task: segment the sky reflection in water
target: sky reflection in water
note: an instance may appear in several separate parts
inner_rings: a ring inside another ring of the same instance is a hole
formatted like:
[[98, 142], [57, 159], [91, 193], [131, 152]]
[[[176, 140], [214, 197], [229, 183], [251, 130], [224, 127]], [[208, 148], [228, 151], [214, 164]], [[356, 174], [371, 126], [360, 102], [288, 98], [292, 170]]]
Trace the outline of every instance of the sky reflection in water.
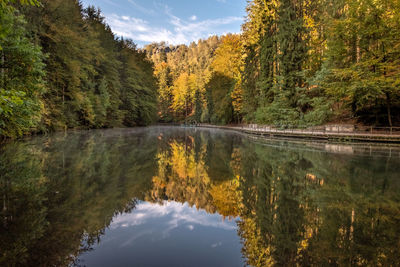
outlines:
[[172, 201], [165, 201], [161, 204], [154, 204], [146, 202], [140, 202], [132, 212], [115, 217], [107, 230], [99, 245], [95, 246], [93, 251], [83, 254], [79, 260], [80, 265], [97, 266], [244, 266], [240, 251], [241, 247], [235, 220], [231, 219], [224, 219], [220, 214], [210, 214], [203, 210], [199, 210], [188, 205]]

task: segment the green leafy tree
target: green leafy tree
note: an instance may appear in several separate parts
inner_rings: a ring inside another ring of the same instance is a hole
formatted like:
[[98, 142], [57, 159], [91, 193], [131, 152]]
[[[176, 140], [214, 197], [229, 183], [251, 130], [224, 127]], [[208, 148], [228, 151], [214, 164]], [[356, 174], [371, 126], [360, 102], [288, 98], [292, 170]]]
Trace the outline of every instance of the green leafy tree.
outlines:
[[23, 17], [12, 7], [0, 7], [0, 23], [1, 27], [0, 40], [0, 132], [0, 136], [7, 137], [19, 137], [32, 131], [37, 130], [38, 122], [40, 121], [42, 105], [41, 98], [45, 88], [43, 78], [45, 74], [43, 61], [44, 57], [40, 48], [32, 43], [28, 38]]
[[398, 112], [400, 106], [399, 81], [399, 60], [400, 56], [398, 47], [400, 43], [399, 36], [400, 27], [397, 12], [400, 8], [398, 1], [350, 1], [341, 2], [337, 12], [330, 12], [330, 22], [327, 35], [329, 48], [326, 61], [321, 73], [320, 79], [322, 88], [340, 104], [337, 109], [339, 116], [349, 116], [348, 114], [370, 124], [392, 125], [399, 121]]
[[43, 97], [44, 107], [42, 114], [42, 128], [52, 130], [74, 128], [97, 128], [146, 125], [155, 119], [157, 98], [155, 92], [156, 88], [152, 66], [131, 41], [118, 39], [105, 22], [100, 10], [92, 6], [83, 9], [79, 2], [72, 0], [63, 1], [59, 0], [52, 1], [42, 0], [42, 8], [30, 7], [21, 8], [29, 20], [27, 27], [37, 43], [41, 44], [44, 52], [48, 55], [46, 62], [46, 80], [48, 89]]
[[124, 113], [124, 124], [128, 126], [142, 125], [146, 125], [155, 120], [157, 109], [157, 99], [156, 92], [157, 88], [156, 81], [153, 75], [153, 64], [149, 61], [146, 60], [146, 54], [137, 50], [135, 44], [128, 40], [120, 40], [120, 59], [122, 63], [121, 78], [122, 89], [121, 92], [122, 102], [121, 109]]

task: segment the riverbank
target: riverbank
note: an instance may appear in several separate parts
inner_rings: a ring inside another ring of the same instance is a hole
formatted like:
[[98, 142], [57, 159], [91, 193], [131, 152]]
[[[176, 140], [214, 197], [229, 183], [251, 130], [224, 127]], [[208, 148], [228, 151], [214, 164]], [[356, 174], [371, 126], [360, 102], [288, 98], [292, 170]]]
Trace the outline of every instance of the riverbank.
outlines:
[[341, 125], [334, 126], [330, 125], [330, 126], [319, 127], [304, 129], [280, 129], [267, 126], [263, 126], [254, 124], [250, 125], [222, 126], [207, 124], [199, 124], [198, 127], [227, 129], [242, 132], [248, 134], [274, 138], [273, 137], [299, 139], [313, 139], [340, 142], [362, 142], [385, 143], [389, 143], [400, 144], [400, 132], [383, 132], [383, 131], [374, 133], [372, 127], [370, 132], [356, 132], [353, 128], [346, 126], [339, 126]]

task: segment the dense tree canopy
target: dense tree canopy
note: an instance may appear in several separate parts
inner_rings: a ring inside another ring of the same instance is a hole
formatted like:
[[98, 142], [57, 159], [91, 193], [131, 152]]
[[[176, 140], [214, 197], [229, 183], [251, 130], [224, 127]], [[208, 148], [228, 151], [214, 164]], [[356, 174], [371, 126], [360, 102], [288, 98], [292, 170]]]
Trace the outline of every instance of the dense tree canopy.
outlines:
[[9, 7], [0, 8], [0, 58], [1, 62], [0, 85], [0, 136], [19, 136], [28, 132], [40, 121], [40, 117], [42, 106], [41, 96], [44, 91], [44, 66], [43, 62], [44, 57], [39, 46], [33, 44], [27, 37], [24, 20], [13, 7]]
[[[164, 43], [147, 45], [145, 49], [149, 58], [155, 63], [155, 74], [158, 79], [159, 87], [159, 110], [160, 120], [168, 122], [173, 121], [188, 121], [222, 123], [229, 123], [233, 121], [235, 115], [238, 119], [241, 115], [241, 89], [240, 85], [241, 77], [241, 39], [239, 35], [228, 35], [220, 37], [213, 36], [208, 39], [199, 41], [190, 45], [168, 46]], [[214, 110], [215, 105], [220, 106]]]
[[1, 69], [0, 108], [0, 137], [16, 137], [27, 133], [72, 128], [97, 128], [146, 125], [157, 120], [164, 122], [204, 122], [220, 124], [252, 122], [288, 127], [318, 125], [328, 122], [347, 122], [383, 126], [393, 126], [400, 123], [400, 3], [396, 0], [322, 0], [318, 1], [302, 0], [248, 0], [246, 19], [242, 27], [242, 33], [216, 36], [186, 45], [150, 44], [139, 50], [132, 41], [116, 38], [99, 10], [91, 6], [84, 9], [78, 0], [2, 0], [0, 4], [0, 65]]
[[0, 35], [1, 43], [0, 136], [15, 137], [34, 131], [43, 131], [73, 128], [96, 128], [144, 125], [151, 123], [156, 117], [157, 104], [156, 93], [156, 81], [153, 75], [153, 65], [132, 41], [117, 38], [106, 23], [99, 10], [91, 6], [85, 9], [77, 0], [43, 0], [39, 2], [35, 1], [2, 1], [0, 13], [2, 24]]
[[368, 0], [354, 1], [349, 0], [335, 1], [328, 0], [318, 1], [261, 1], [249, 1], [247, 22], [243, 25], [244, 57], [243, 87], [244, 91], [244, 108], [248, 120], [262, 123], [281, 124], [320, 124], [330, 120], [351, 121], [358, 120], [362, 122], [378, 125], [393, 125], [393, 121], [399, 122], [399, 54], [399, 31], [400, 27], [398, 18], [399, 2], [394, 0], [386, 1], [372, 1]]
[[[302, 126], [317, 125], [332, 121], [391, 126], [400, 123], [399, 60], [400, 28], [398, 12], [400, 7], [399, 1], [344, 0], [338, 1], [253, 0], [248, 2], [247, 15], [241, 35], [229, 35], [218, 38], [214, 37], [189, 46], [167, 46], [163, 44], [153, 44], [146, 47], [148, 55], [156, 65], [156, 74], [159, 81], [160, 109], [161, 119], [167, 121], [189, 119], [205, 122], [226, 123], [243, 121], [285, 126]], [[182, 83], [178, 87], [173, 83], [188, 75], [196, 75], [196, 84]], [[172, 104], [173, 99], [180, 99], [190, 103], [184, 108]], [[204, 50], [202, 44], [211, 44]], [[232, 79], [228, 86], [227, 77]], [[201, 64], [201, 59], [205, 59], [205, 64]]]
[[148, 45], [144, 47], [149, 59], [155, 64], [155, 75], [158, 79], [159, 111], [159, 119], [165, 122], [189, 120], [200, 121], [204, 121], [209, 119], [209, 113], [207, 109], [206, 96], [206, 85], [212, 74], [212, 69], [211, 65], [215, 52], [221, 41], [218, 36], [213, 36], [206, 40], [200, 40], [196, 43], [192, 43], [188, 46], [184, 45], [174, 46], [163, 43], [157, 43]]

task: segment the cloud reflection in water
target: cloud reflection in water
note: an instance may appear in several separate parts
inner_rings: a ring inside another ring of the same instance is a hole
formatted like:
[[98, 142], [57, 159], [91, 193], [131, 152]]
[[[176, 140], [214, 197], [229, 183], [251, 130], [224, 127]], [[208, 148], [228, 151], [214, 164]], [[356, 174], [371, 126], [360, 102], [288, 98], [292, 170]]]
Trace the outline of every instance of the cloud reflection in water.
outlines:
[[[203, 210], [199, 210], [189, 205], [171, 201], [166, 201], [160, 204], [154, 204], [147, 202], [139, 202], [132, 212], [116, 216], [109, 227], [101, 238], [100, 243], [96, 245], [92, 251], [81, 255], [79, 262], [87, 266], [181, 266], [182, 262], [190, 266], [221, 266], [221, 262], [230, 266], [243, 266], [243, 260], [240, 253], [241, 247], [240, 241], [237, 235], [237, 226], [235, 220], [227, 220], [219, 214], [211, 214]], [[155, 256], [151, 258], [150, 254]]]
[[[143, 225], [151, 221], [162, 219], [161, 225], [151, 231], [146, 231], [147, 234], [155, 234], [161, 238], [166, 238], [174, 228], [183, 227], [192, 231], [197, 226], [201, 226], [217, 228], [227, 230], [236, 230], [236, 225], [235, 221], [224, 220], [219, 214], [210, 214], [203, 210], [198, 210], [194, 207], [190, 207], [187, 203], [181, 203], [170, 201], [165, 201], [161, 204], [156, 204], [145, 202], [140, 202], [132, 213], [120, 215], [114, 219], [109, 228], [113, 229], [131, 227]], [[143, 236], [143, 232], [142, 234], [139, 236]]]

